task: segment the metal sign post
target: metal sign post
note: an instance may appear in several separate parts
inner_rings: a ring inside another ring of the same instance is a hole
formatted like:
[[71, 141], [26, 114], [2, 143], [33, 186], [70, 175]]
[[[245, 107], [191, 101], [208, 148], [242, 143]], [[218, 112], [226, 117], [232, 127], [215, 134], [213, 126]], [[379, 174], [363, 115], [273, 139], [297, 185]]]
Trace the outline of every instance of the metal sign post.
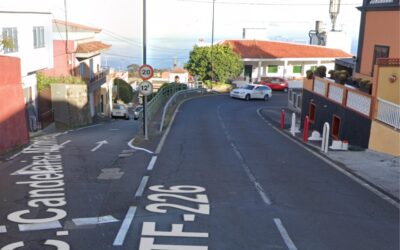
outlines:
[[147, 81], [143, 81], [143, 82], [139, 84], [139, 91], [143, 96], [143, 131], [145, 139], [146, 140], [148, 139], [147, 122], [147, 96], [151, 94], [153, 91], [153, 87], [151, 82]]

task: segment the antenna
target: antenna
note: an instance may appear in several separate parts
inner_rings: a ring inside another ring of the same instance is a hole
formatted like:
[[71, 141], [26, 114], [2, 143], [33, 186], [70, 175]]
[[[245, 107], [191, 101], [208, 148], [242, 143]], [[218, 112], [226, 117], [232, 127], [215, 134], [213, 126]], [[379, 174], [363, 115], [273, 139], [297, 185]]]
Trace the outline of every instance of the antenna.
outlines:
[[340, 10], [340, 0], [330, 0], [330, 4], [329, 9], [330, 16], [332, 23], [332, 31], [335, 31], [336, 20]]

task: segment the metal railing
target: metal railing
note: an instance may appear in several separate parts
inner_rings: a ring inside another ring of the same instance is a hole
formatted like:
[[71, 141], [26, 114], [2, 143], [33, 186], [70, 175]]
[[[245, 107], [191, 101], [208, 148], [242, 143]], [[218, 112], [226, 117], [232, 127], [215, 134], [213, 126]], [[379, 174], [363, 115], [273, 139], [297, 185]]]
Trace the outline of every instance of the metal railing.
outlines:
[[379, 98], [377, 98], [377, 107], [378, 105], [376, 119], [397, 129], [400, 129], [400, 105], [395, 104], [384, 100]]

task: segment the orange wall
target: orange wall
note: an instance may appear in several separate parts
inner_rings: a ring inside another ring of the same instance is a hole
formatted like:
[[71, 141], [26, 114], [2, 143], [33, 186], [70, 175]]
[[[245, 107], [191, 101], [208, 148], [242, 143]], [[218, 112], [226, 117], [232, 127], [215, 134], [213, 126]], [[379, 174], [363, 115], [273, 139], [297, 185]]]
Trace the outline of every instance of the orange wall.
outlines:
[[364, 36], [362, 56], [361, 62], [360, 73], [366, 75], [370, 75], [372, 68], [372, 63], [375, 45], [384, 45], [390, 47], [389, 52], [389, 58], [400, 58], [400, 11], [368, 11], [366, 14], [365, 28], [365, 32]]
[[[377, 91], [377, 97], [399, 105], [400, 105], [400, 67], [389, 67], [385, 66], [387, 67], [379, 67]], [[392, 75], [396, 75], [397, 77], [396, 81], [394, 82], [390, 82], [388, 78]]]

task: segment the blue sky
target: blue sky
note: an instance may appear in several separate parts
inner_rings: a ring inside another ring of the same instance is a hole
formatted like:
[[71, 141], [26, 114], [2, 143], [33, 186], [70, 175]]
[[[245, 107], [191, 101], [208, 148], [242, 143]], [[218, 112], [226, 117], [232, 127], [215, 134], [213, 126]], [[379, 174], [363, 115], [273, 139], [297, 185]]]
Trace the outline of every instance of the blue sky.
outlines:
[[[308, 38], [308, 31], [314, 28], [316, 20], [322, 20], [331, 28], [329, 13], [329, 0], [216, 0], [215, 9], [215, 40], [232, 39], [241, 39], [243, 28], [261, 28], [266, 29], [266, 38], [273, 40], [286, 40], [300, 42], [306, 42]], [[147, 6], [147, 22], [148, 62], [155, 67], [171, 67], [176, 60], [182, 66], [187, 58], [190, 50], [200, 37], [211, 42], [212, 12], [212, 0], [146, 0]], [[122, 68], [131, 63], [142, 63], [142, 0], [67, 0], [68, 19], [71, 21], [102, 28], [101, 39], [113, 45], [112, 49], [107, 53], [104, 61]], [[337, 22], [337, 27], [341, 28], [357, 41], [358, 35], [360, 12], [355, 8], [362, 5], [362, 0], [341, 0], [341, 7]], [[12, 3], [20, 2], [20, 6], [25, 6], [33, 8], [47, 8], [52, 11], [55, 18], [64, 19], [64, 0], [16, 0]], [[0, 3], [0, 8], [7, 3]]]

